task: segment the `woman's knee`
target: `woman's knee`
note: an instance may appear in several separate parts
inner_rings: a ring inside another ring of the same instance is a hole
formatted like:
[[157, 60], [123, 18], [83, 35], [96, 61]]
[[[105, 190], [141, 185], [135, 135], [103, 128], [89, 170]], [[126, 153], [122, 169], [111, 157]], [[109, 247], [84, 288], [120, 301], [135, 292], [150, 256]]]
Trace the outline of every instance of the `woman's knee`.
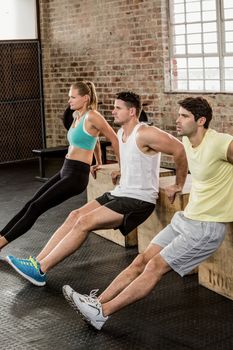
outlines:
[[33, 217], [41, 214], [42, 212], [43, 214], [43, 206], [37, 201], [30, 201], [32, 202], [28, 202], [26, 206], [25, 206], [27, 210], [26, 213], [28, 215], [33, 216]]
[[33, 202], [33, 200], [31, 200], [26, 203], [24, 205], [21, 210], [22, 211], [26, 212], [31, 206]]

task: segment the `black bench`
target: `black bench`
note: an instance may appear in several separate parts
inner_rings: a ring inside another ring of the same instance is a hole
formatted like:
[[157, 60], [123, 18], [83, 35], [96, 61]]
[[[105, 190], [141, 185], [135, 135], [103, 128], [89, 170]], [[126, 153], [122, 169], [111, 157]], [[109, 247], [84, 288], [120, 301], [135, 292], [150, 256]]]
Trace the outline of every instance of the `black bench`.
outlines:
[[57, 146], [59, 147], [54, 147], [39, 149], [35, 149], [31, 151], [39, 158], [39, 176], [36, 176], [36, 180], [37, 179], [41, 181], [45, 181], [49, 178], [45, 177], [45, 164], [44, 162], [45, 158], [58, 158], [65, 157], [65, 154], [66, 156], [68, 150], [68, 146]]

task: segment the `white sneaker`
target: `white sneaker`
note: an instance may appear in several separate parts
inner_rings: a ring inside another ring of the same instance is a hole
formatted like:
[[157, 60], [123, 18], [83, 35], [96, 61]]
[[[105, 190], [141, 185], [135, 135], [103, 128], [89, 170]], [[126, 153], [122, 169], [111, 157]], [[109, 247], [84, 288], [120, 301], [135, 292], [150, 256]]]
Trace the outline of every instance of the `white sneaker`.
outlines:
[[102, 306], [98, 299], [96, 295], [98, 290], [91, 291], [90, 295], [83, 295], [76, 292], [69, 286], [65, 285], [63, 288], [63, 293], [66, 299], [70, 304], [81, 316], [86, 322], [90, 324], [97, 329], [100, 330], [108, 319], [108, 316], [103, 316]]
[[97, 292], [100, 290], [96, 289], [91, 291], [89, 295], [81, 294], [77, 292], [68, 285], [64, 285], [63, 288], [63, 293], [67, 301], [74, 307], [73, 302], [73, 294], [80, 297], [86, 301], [87, 302], [92, 301], [92, 299], [97, 299]]

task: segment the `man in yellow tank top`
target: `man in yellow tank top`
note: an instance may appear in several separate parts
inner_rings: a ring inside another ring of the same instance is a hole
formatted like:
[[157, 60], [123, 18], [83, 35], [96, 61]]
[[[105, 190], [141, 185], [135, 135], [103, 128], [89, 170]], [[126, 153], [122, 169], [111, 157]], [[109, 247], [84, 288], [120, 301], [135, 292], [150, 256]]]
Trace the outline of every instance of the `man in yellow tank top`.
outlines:
[[226, 222], [233, 222], [233, 136], [209, 129], [209, 123], [212, 118], [212, 110], [208, 102], [200, 97], [194, 98], [190, 97], [180, 101], [179, 115], [176, 121], [178, 134], [183, 137], [183, 141], [187, 156], [189, 168], [192, 176], [192, 187], [189, 202], [184, 212], [176, 212], [170, 224], [154, 237], [147, 249], [143, 253], [138, 255], [128, 268], [121, 272], [100, 296], [93, 295], [87, 296], [77, 293], [69, 286], [64, 286], [63, 291], [67, 300], [84, 318], [90, 324], [97, 329], [101, 329], [110, 315], [148, 295], [166, 273], [172, 269], [182, 276], [190, 272], [217, 249], [223, 241], [225, 234]]
[[197, 146], [193, 146], [188, 137], [183, 136], [183, 141], [188, 159], [189, 169], [192, 175], [192, 187], [189, 202], [185, 210], [185, 216], [193, 220], [223, 222], [228, 222], [233, 220], [232, 207], [232, 201], [225, 198], [233, 198], [233, 183], [232, 179], [233, 169], [232, 164], [228, 160], [228, 154], [230, 150], [229, 146], [232, 140], [232, 136], [227, 134], [219, 133], [212, 129], [204, 129], [204, 136], [202, 142]]

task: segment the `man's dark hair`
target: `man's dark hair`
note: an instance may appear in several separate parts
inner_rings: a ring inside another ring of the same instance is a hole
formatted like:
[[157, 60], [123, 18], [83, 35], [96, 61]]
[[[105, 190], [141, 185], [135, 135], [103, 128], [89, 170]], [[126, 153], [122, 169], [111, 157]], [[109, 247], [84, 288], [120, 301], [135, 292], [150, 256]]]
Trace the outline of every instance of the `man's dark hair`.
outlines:
[[206, 119], [204, 126], [205, 129], [208, 129], [210, 121], [211, 121], [212, 117], [212, 109], [207, 100], [201, 97], [195, 97], [197, 98], [189, 97], [182, 100], [178, 101], [178, 104], [182, 107], [190, 112], [194, 115], [195, 121], [202, 117], [205, 117]]
[[116, 94], [116, 99], [119, 99], [125, 102], [128, 108], [135, 107], [136, 111], [136, 114], [138, 118], [139, 116], [142, 108], [140, 96], [130, 91], [125, 91], [123, 92], [119, 92], [121, 93]]

